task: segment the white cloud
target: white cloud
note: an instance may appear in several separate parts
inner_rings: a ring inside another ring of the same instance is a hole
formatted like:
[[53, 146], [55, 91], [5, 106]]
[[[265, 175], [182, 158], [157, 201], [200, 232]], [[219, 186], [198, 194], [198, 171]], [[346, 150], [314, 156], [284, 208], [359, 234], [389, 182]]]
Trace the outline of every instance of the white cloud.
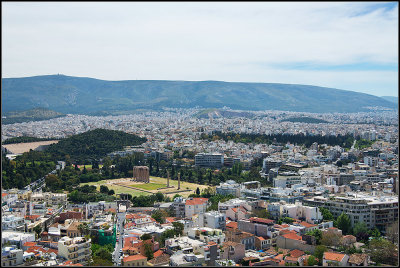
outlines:
[[[123, 79], [160, 79], [249, 81], [293, 83], [303, 83], [335, 87], [378, 94], [371, 86], [381, 83], [386, 95], [397, 95], [397, 71], [315, 71], [270, 69], [278, 64], [287, 64], [307, 62], [323, 65], [355, 64], [361, 62], [373, 64], [398, 64], [398, 6], [389, 11], [375, 3], [365, 2], [341, 3], [337, 2], [321, 3], [277, 3], [154, 3], [3, 3], [3, 77], [8, 77], [60, 73], [114, 80]], [[264, 67], [256, 64], [258, 62], [266, 63]]]

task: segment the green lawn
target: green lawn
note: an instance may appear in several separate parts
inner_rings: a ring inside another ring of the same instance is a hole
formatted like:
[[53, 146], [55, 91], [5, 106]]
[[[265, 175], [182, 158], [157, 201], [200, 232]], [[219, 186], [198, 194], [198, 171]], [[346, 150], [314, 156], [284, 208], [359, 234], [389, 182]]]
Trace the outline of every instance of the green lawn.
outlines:
[[166, 184], [154, 183], [150, 183], [146, 184], [133, 184], [129, 186], [134, 187], [146, 190], [158, 190], [156, 189], [166, 187]]
[[112, 188], [114, 190], [116, 194], [123, 193], [131, 194], [133, 196], [139, 196], [146, 195], [150, 195], [150, 193], [148, 193], [137, 190], [132, 189], [117, 185], [114, 185], [106, 184], [106, 180], [101, 180], [103, 181], [85, 183], [81, 183], [80, 186], [82, 186], [86, 184], [91, 185], [93, 185], [97, 187], [97, 190], [100, 190], [100, 185], [104, 185], [108, 187], [111, 191]]

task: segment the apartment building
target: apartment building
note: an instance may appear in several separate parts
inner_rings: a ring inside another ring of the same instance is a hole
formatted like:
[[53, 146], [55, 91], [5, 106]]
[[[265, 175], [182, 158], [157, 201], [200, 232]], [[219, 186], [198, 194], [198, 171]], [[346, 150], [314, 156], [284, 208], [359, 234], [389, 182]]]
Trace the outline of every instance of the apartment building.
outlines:
[[173, 204], [172, 202], [172, 206], [175, 216], [175, 217], [179, 218], [183, 218], [185, 217], [185, 213], [186, 199], [185, 199], [182, 197], [176, 197], [174, 200]]
[[202, 167], [209, 167], [220, 168], [223, 166], [224, 162], [224, 158], [223, 154], [216, 153], [210, 154], [202, 153], [200, 153], [195, 155], [195, 166]]
[[23, 250], [14, 248], [15, 247], [6, 247], [2, 248], [2, 258], [1, 260], [2, 266], [15, 266], [23, 264]]
[[147, 257], [146, 257], [141, 254], [138, 254], [134, 255], [123, 257], [122, 266], [135, 267], [139, 267], [148, 266], [147, 263]]
[[218, 244], [222, 244], [225, 240], [225, 235], [222, 231], [221, 229], [216, 229], [205, 227], [196, 227], [188, 230], [188, 237], [194, 239], [207, 243], [212, 242], [214, 242]]
[[25, 226], [25, 221], [23, 217], [19, 217], [11, 214], [12, 215], [3, 216], [1, 226], [2, 224], [2, 230], [6, 230], [23, 231]]
[[185, 203], [185, 217], [190, 217], [194, 215], [194, 214], [198, 214], [205, 213], [208, 205], [208, 198], [189, 198], [191, 199], [187, 199]]
[[217, 211], [210, 211], [208, 212], [192, 216], [193, 226], [204, 227], [209, 227], [209, 228], [225, 230], [226, 226], [226, 215]]
[[59, 205], [64, 205], [67, 201], [67, 194], [61, 193], [56, 193], [47, 192], [43, 193], [35, 193], [30, 196], [30, 201], [39, 203], [44, 202], [48, 205], [54, 206]]
[[217, 194], [226, 195], [232, 195], [236, 197], [240, 197], [240, 184], [232, 180], [228, 180], [228, 181], [221, 183], [220, 184], [220, 185], [216, 187], [216, 192]]
[[311, 206], [324, 207], [330, 210], [334, 217], [338, 217], [343, 212], [349, 216], [353, 227], [356, 222], [365, 222], [368, 228], [372, 228], [377, 227], [380, 232], [385, 233], [388, 225], [398, 220], [398, 198], [394, 196], [376, 196], [363, 194], [347, 193], [347, 196], [336, 196], [328, 198], [320, 197], [313, 197], [308, 199], [304, 199], [303, 203]]
[[84, 265], [88, 265], [91, 259], [91, 239], [87, 239], [83, 237], [76, 237], [72, 238], [66, 237], [62, 237], [58, 242], [58, 256], [62, 257], [68, 261], [70, 261], [74, 264], [78, 263]]

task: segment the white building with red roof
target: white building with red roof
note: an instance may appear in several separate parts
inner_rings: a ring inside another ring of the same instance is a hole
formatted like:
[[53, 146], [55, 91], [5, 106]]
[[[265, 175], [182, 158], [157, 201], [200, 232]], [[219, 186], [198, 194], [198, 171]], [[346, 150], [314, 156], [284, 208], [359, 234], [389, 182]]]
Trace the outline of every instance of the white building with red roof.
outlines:
[[208, 198], [189, 198], [191, 199], [187, 199], [185, 205], [185, 217], [188, 218], [192, 217], [195, 214], [200, 214], [205, 213], [208, 206]]

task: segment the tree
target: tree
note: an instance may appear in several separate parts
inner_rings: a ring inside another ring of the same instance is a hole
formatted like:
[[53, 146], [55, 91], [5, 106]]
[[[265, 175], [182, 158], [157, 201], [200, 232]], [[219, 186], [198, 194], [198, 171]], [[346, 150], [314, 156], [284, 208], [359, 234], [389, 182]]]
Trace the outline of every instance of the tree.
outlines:
[[307, 260], [307, 264], [305, 265], [309, 266], [313, 266], [318, 264], [318, 262], [315, 257], [311, 255]]
[[152, 218], [154, 219], [161, 224], [165, 223], [165, 219], [168, 215], [167, 214], [164, 210], [158, 210], [152, 214]]
[[144, 240], [148, 240], [153, 238], [152, 237], [150, 234], [146, 233], [147, 234], [144, 234], [139, 238], [144, 241]]
[[268, 209], [259, 209], [261, 210], [257, 210], [252, 214], [256, 217], [268, 219], [270, 218], [270, 213], [266, 210]]
[[103, 185], [101, 185], [100, 188], [100, 192], [106, 194], [108, 194], [109, 190], [107, 186]]
[[88, 235], [90, 230], [88, 224], [86, 223], [82, 223], [78, 225], [78, 229], [80, 233], [84, 235]]
[[337, 234], [332, 232], [325, 232], [324, 234], [323, 232], [320, 242], [321, 244], [327, 246], [338, 246], [340, 243], [340, 235]]
[[346, 235], [350, 233], [351, 231], [351, 223], [350, 219], [347, 214], [346, 215], [343, 211], [342, 214], [337, 218], [336, 223], [338, 229], [342, 230], [343, 234]]
[[322, 235], [322, 231], [318, 229], [315, 229], [315, 230], [307, 232], [306, 235], [310, 235], [315, 237], [316, 241], [317, 246], [318, 245], [321, 243]]
[[323, 220], [328, 221], [333, 221], [334, 219], [334, 218], [331, 212], [327, 209], [323, 207], [320, 207], [319, 209], [323, 217]]
[[382, 235], [380, 233], [379, 231], [375, 226], [374, 229], [368, 231], [368, 233], [371, 237], [378, 238]]
[[391, 241], [393, 243], [398, 244], [399, 238], [399, 224], [398, 219], [397, 221], [388, 226], [386, 231], [386, 235], [389, 241]]
[[183, 224], [179, 222], [173, 222], [172, 224], [174, 228], [175, 234], [178, 235], [182, 235], [183, 233], [184, 228], [184, 224]]
[[328, 249], [327, 250], [326, 246], [322, 245], [317, 245], [315, 248], [314, 255], [319, 261], [320, 264], [322, 264], [323, 255]]
[[353, 233], [356, 237], [358, 241], [364, 240], [368, 239], [368, 229], [365, 223], [366, 222], [358, 222], [354, 225], [353, 232]]
[[144, 251], [145, 256], [149, 259], [147, 260], [153, 259], [154, 255], [152, 247], [152, 244], [148, 243], [146, 243], [145, 242], [144, 247], [145, 253]]
[[368, 247], [371, 258], [374, 262], [379, 263], [387, 264], [397, 266], [398, 262], [397, 255], [398, 249], [396, 245], [389, 241], [385, 239], [381, 238], [376, 238], [378, 239], [372, 239], [369, 243], [369, 247]]
[[42, 231], [42, 227], [40, 225], [36, 225], [33, 229], [33, 230], [37, 235], [39, 238], [39, 234], [40, 235]]
[[114, 195], [115, 193], [115, 192], [112, 188], [110, 191], [109, 189], [108, 195]]
[[196, 195], [200, 195], [200, 190], [198, 186], [196, 190]]

